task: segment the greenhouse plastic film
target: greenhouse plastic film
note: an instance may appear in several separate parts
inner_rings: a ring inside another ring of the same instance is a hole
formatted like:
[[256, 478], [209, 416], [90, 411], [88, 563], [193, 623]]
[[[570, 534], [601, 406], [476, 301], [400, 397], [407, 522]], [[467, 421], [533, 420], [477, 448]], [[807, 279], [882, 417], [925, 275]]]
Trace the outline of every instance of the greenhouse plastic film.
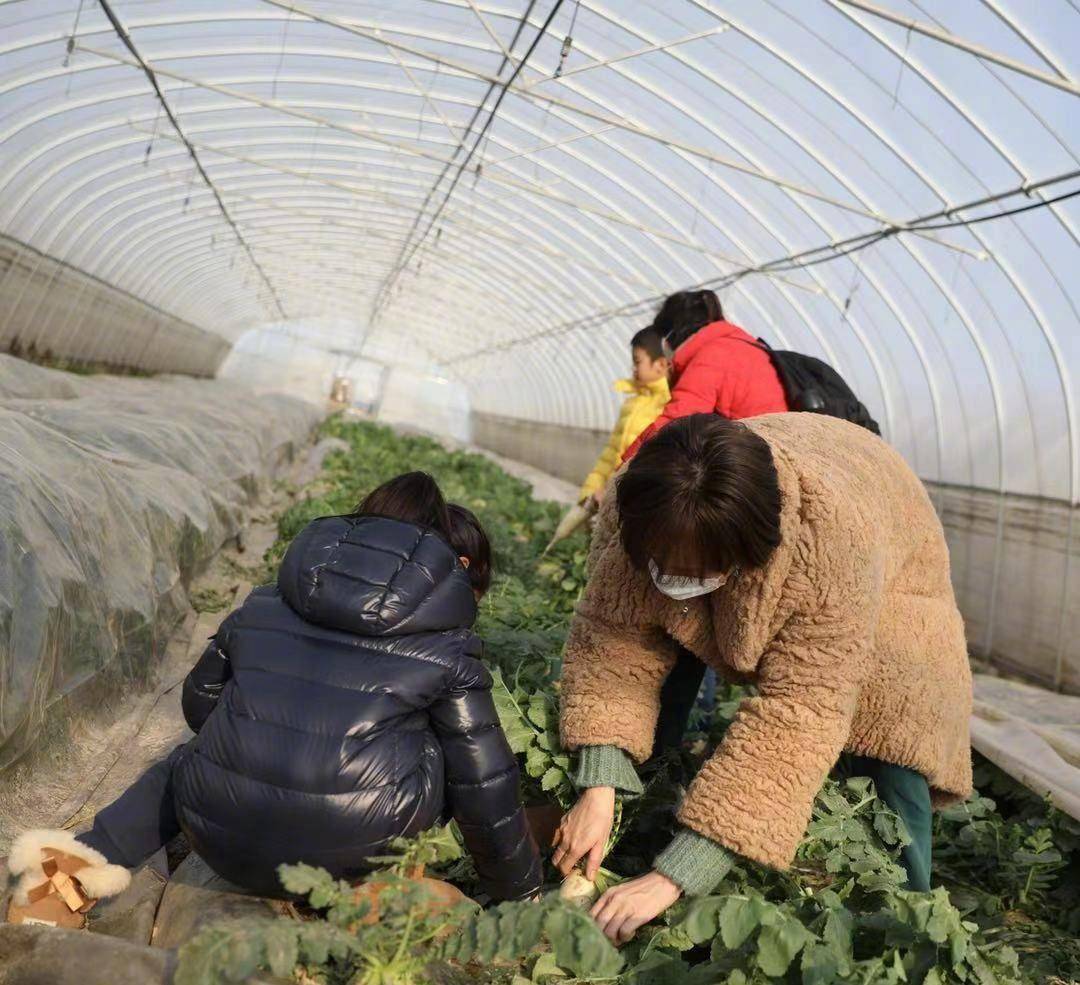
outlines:
[[190, 578], [242, 524], [245, 509], [310, 433], [319, 416], [315, 408], [290, 398], [249, 395], [233, 384], [185, 379], [146, 380], [74, 377], [7, 359], [0, 361], [0, 769], [27, 750], [41, 729], [52, 702], [105, 672], [124, 679], [149, 673], [166, 640], [187, 608], [185, 588]]

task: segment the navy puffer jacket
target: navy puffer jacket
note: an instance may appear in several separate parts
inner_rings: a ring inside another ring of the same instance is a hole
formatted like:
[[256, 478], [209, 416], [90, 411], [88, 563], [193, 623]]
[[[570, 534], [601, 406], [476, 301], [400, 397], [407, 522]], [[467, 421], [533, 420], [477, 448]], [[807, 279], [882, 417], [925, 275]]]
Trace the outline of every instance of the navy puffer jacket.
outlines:
[[282, 563], [277, 586], [257, 589], [224, 623], [185, 683], [183, 705], [189, 724], [197, 734], [173, 772], [177, 816], [192, 846], [222, 877], [258, 892], [281, 892], [275, 869], [281, 863], [307, 862], [346, 878], [365, 872], [365, 858], [384, 853], [391, 838], [414, 835], [451, 815], [457, 820], [487, 892], [496, 899], [518, 899], [536, 892], [540, 882], [539, 856], [520, 805], [518, 767], [498, 721], [490, 692], [492, 678], [479, 659], [482, 644], [470, 629], [477, 611], [467, 574], [447, 542], [429, 530], [388, 518], [347, 516], [316, 519], [295, 538]]

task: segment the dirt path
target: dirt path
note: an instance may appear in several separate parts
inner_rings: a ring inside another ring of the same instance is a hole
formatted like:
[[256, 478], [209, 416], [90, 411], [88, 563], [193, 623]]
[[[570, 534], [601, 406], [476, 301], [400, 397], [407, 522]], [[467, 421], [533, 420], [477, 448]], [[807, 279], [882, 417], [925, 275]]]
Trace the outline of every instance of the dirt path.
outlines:
[[191, 736], [183, 719], [180, 703], [182, 681], [198, 657], [206, 641], [230, 609], [245, 598], [265, 551], [276, 539], [276, 518], [294, 498], [289, 480], [275, 484], [274, 491], [255, 508], [243, 535], [243, 552], [233, 541], [220, 551], [203, 574], [193, 581], [188, 595], [205, 609], [211, 600], [218, 611], [190, 612], [168, 643], [165, 654], [151, 683], [104, 707], [77, 715], [61, 731], [10, 771], [0, 784], [0, 855], [5, 855], [11, 840], [21, 830], [32, 827], [85, 828], [96, 811], [115, 799], [144, 769]]

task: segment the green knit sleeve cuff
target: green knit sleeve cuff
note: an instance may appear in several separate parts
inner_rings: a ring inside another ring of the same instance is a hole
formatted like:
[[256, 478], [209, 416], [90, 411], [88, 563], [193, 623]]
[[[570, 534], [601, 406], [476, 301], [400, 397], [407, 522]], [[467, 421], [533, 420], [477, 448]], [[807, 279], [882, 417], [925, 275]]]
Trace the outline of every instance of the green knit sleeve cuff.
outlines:
[[691, 830], [681, 829], [669, 844], [656, 858], [653, 868], [677, 884], [689, 896], [700, 896], [709, 894], [723, 880], [735, 863], [735, 856], [724, 846]]
[[578, 770], [573, 779], [577, 789], [602, 786], [611, 786], [623, 794], [636, 795], [643, 793], [643, 786], [630, 758], [622, 749], [613, 745], [600, 745], [581, 748]]

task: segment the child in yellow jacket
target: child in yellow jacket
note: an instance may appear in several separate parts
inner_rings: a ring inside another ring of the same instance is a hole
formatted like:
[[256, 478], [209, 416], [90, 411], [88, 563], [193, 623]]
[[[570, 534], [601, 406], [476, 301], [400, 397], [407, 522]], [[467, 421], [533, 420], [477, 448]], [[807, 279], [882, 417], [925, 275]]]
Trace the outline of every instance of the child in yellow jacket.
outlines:
[[634, 371], [632, 379], [620, 380], [614, 385], [617, 391], [631, 395], [624, 402], [609, 441], [580, 490], [578, 503], [585, 504], [591, 499], [597, 499], [610, 478], [619, 467], [624, 453], [644, 430], [658, 417], [670, 399], [668, 379], [669, 360], [665, 355], [661, 336], [651, 328], [645, 328], [635, 334], [630, 343]]

